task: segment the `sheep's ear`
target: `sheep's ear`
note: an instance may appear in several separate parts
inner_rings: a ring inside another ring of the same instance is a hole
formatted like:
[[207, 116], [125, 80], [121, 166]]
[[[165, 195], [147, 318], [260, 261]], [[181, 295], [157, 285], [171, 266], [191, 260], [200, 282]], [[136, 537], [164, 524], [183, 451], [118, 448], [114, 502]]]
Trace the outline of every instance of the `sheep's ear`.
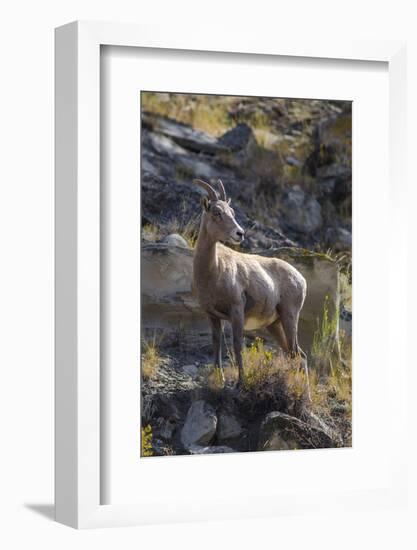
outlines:
[[227, 204], [229, 204], [230, 206], [231, 202], [231, 198], [228, 198], [227, 200]]
[[209, 201], [208, 197], [204, 196], [201, 200], [202, 205], [205, 211], [209, 211], [210, 209], [210, 199]]

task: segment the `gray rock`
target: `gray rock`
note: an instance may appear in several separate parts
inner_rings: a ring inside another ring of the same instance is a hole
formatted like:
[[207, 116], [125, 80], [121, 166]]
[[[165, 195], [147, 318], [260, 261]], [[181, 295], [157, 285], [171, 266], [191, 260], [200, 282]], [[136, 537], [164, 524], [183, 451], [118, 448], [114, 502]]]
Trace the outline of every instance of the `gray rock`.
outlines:
[[304, 412], [303, 419], [309, 423], [313, 428], [317, 428], [323, 432], [332, 440], [334, 444], [333, 446], [341, 447], [343, 444], [343, 442], [339, 435], [329, 426], [327, 425], [325, 421], [313, 412], [307, 409]]
[[208, 446], [204, 447], [200, 446], [194, 446], [189, 449], [189, 450], [191, 454], [219, 454], [236, 452], [235, 450], [230, 447], [226, 446]]
[[321, 180], [317, 182], [317, 184], [318, 188], [322, 195], [328, 195], [326, 196], [332, 195], [335, 189], [336, 185], [336, 178], [328, 178], [330, 179]]
[[142, 316], [143, 328], [150, 333], [161, 330], [168, 335], [173, 334], [181, 328], [183, 341], [195, 346], [199, 343], [210, 341], [209, 337], [210, 331], [207, 317], [202, 311], [191, 289], [193, 264], [193, 254], [191, 249], [175, 246], [171, 246], [162, 242], [142, 245], [141, 256], [141, 276]]
[[[162, 134], [149, 131], [144, 134], [143, 143], [149, 143], [153, 150], [164, 158], [168, 158], [176, 167], [177, 171], [188, 173], [192, 173], [197, 177], [209, 179], [216, 177], [216, 172], [210, 163], [202, 161], [199, 155], [193, 154], [190, 151], [176, 143], [175, 140]], [[147, 169], [149, 163], [144, 166], [142, 162], [142, 168]]]
[[228, 150], [223, 145], [219, 143], [217, 139], [203, 132], [194, 129], [190, 126], [186, 125], [165, 117], [154, 114], [142, 112], [142, 122], [144, 127], [164, 136], [169, 138], [179, 145], [192, 151], [199, 152], [203, 152], [209, 154], [215, 154]]
[[228, 414], [223, 413], [219, 415], [217, 432], [217, 436], [219, 440], [223, 440], [232, 439], [238, 437], [242, 434], [242, 427], [239, 421], [233, 416]]
[[342, 227], [335, 227], [333, 228], [329, 228], [326, 232], [326, 240], [329, 246], [338, 251], [343, 250], [350, 250], [352, 246], [352, 236], [351, 232], [346, 229]]
[[252, 130], [249, 126], [244, 123], [240, 123], [220, 137], [219, 142], [230, 150], [234, 152], [250, 149], [256, 142], [255, 137]]
[[352, 312], [345, 307], [343, 304], [340, 310], [340, 319], [345, 321], [348, 322], [352, 322]]
[[289, 437], [288, 435], [284, 438], [280, 433], [276, 432], [272, 432], [268, 437], [268, 439], [260, 446], [259, 450], [265, 450], [263, 451], [274, 450], [293, 450], [300, 449], [299, 443], [297, 442], [295, 438]]
[[[162, 362], [158, 367], [157, 376], [147, 379], [144, 387], [146, 390], [145, 394], [152, 395], [158, 393], [162, 393], [172, 402], [171, 398], [173, 394], [177, 395], [182, 393], [186, 394], [195, 390], [198, 386], [195, 380], [194, 380], [186, 373], [172, 367], [166, 362]], [[173, 418], [177, 417], [177, 409], [172, 410], [169, 408], [162, 416], [169, 418]]]
[[193, 174], [194, 176], [208, 180], [215, 178], [218, 173], [213, 167], [212, 165], [197, 158], [190, 156], [181, 159], [181, 167], [187, 169], [185, 170]]
[[142, 157], [141, 167], [143, 172], [146, 173], [151, 176], [157, 176], [158, 174], [158, 170], [156, 166], [152, 163], [150, 159], [145, 156]]
[[317, 200], [309, 194], [304, 192], [297, 184], [285, 194], [282, 203], [282, 212], [284, 216], [286, 224], [293, 229], [302, 233], [309, 233], [318, 230], [322, 224], [321, 206]]
[[320, 167], [317, 171], [317, 177], [320, 179], [333, 178], [337, 177], [340, 181], [344, 182], [345, 180], [349, 180], [351, 175], [351, 171], [349, 167], [336, 163]]
[[259, 450], [283, 450], [305, 448], [330, 448], [339, 446], [340, 441], [335, 441], [328, 432], [321, 427], [317, 427], [292, 416], [279, 412], [271, 412], [265, 418], [261, 426], [258, 447]]
[[184, 365], [182, 368], [183, 371], [188, 374], [191, 378], [195, 378], [198, 374], [199, 369], [198, 369], [197, 365], [191, 364], [189, 365]]
[[352, 312], [347, 310], [344, 306], [341, 307], [340, 316], [340, 330], [344, 332], [345, 336], [346, 337], [351, 338], [352, 336]]
[[286, 163], [291, 166], [299, 167], [302, 166], [302, 163], [296, 158], [292, 156], [287, 156], [285, 159]]
[[337, 177], [335, 181], [335, 186], [333, 196], [334, 201], [343, 201], [347, 199], [351, 200], [352, 186], [352, 182], [351, 171], [346, 171], [348, 172], [343, 173], [342, 177]]
[[174, 431], [176, 426], [175, 422], [171, 419], [165, 420], [166, 419], [161, 419], [160, 424], [159, 433], [162, 438], [166, 440], [170, 440], [172, 439], [172, 435]]
[[177, 144], [171, 139], [169, 137], [152, 132], [148, 132], [147, 136], [153, 149], [158, 153], [162, 155], [166, 155], [170, 157], [183, 156], [187, 155], [187, 150]]
[[209, 445], [216, 432], [217, 424], [217, 417], [213, 408], [203, 400], [196, 400], [191, 406], [188, 411], [181, 433], [181, 441], [185, 449], [190, 450], [200, 446], [204, 447]]
[[170, 246], [177, 246], [183, 248], [190, 248], [187, 242], [181, 235], [177, 234], [170, 234], [163, 238], [162, 242]]

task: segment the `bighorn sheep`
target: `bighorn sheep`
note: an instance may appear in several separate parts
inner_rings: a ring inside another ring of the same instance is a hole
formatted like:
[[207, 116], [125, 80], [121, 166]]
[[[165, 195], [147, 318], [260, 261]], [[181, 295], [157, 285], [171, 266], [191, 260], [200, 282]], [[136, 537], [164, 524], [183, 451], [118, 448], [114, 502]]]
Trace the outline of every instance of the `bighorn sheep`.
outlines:
[[303, 276], [290, 264], [280, 259], [238, 252], [223, 245], [222, 242], [238, 244], [244, 241], [244, 230], [237, 222], [221, 180], [218, 180], [219, 193], [208, 183], [201, 180], [194, 180], [194, 182], [208, 193], [202, 200], [203, 209], [199, 233], [194, 253], [193, 268], [193, 287], [201, 307], [207, 314], [211, 324], [213, 340], [214, 362], [224, 380], [221, 356], [222, 319], [229, 321], [232, 327], [234, 352], [239, 371], [238, 385], [242, 385], [243, 377], [242, 348], [244, 330], [267, 329], [286, 353], [294, 357], [299, 356], [307, 377], [307, 388], [309, 393], [306, 355], [299, 346], [297, 337], [299, 316], [306, 294], [306, 282]]

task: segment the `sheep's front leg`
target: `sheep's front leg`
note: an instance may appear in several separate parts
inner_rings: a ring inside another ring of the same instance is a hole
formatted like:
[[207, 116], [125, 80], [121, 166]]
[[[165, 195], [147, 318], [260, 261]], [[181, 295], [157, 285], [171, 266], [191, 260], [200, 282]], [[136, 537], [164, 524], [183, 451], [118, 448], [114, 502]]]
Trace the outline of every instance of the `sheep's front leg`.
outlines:
[[210, 321], [212, 330], [213, 352], [213, 361], [216, 369], [223, 384], [225, 380], [222, 365], [222, 357], [221, 353], [222, 343], [221, 337], [222, 339], [221, 320], [216, 317], [210, 317]]
[[230, 317], [232, 329], [233, 337], [233, 344], [235, 359], [237, 363], [238, 367], [239, 375], [238, 382], [238, 386], [241, 387], [243, 383], [244, 372], [243, 371], [242, 349], [243, 343], [243, 337], [244, 315], [243, 307], [233, 307], [231, 310]]

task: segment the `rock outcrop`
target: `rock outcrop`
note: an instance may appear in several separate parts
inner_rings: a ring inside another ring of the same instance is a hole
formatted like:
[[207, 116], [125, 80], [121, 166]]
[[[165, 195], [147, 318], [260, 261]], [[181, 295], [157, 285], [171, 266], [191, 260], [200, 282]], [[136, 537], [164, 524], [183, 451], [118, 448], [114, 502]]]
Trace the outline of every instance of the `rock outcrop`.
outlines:
[[205, 447], [209, 445], [215, 435], [217, 426], [217, 417], [213, 408], [204, 401], [198, 400], [193, 402], [186, 416], [184, 424], [181, 431], [181, 441], [185, 449], [197, 454], [199, 447]]
[[258, 446], [259, 450], [290, 450], [306, 448], [327, 448], [335, 446], [335, 439], [330, 436], [330, 429], [316, 426], [312, 422], [308, 423], [303, 421], [298, 418], [279, 412], [274, 411], [267, 415], [261, 425]]
[[303, 233], [308, 233], [316, 231], [321, 227], [323, 222], [320, 204], [316, 199], [303, 191], [300, 187], [296, 185], [289, 190], [283, 197], [282, 210], [287, 225], [296, 231]]
[[152, 426], [152, 443], [153, 453], [158, 455], [173, 454], [212, 454], [234, 452], [343, 447], [346, 442], [338, 431], [309, 410], [307, 403], [301, 399], [295, 408], [293, 401], [285, 395], [285, 388], [281, 386], [282, 382], [276, 380], [267, 391], [261, 387], [240, 391], [227, 384], [224, 388], [209, 390], [207, 382], [207, 370], [201, 366], [198, 375], [192, 377], [182, 372], [178, 364], [161, 364], [154, 378], [142, 379], [142, 395], [143, 423]]

